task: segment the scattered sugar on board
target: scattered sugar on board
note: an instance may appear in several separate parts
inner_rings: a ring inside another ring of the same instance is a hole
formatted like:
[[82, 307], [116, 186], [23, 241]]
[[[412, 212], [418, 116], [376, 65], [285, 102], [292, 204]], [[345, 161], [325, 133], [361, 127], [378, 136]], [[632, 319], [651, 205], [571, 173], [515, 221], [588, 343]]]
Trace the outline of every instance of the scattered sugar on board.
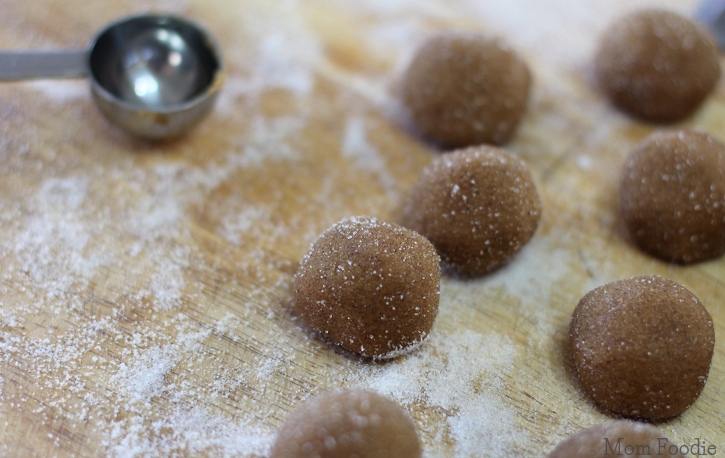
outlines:
[[[517, 428], [513, 411], [508, 407], [502, 378], [513, 364], [517, 351], [514, 344], [508, 337], [495, 333], [481, 334], [471, 330], [444, 335], [434, 332], [426, 344], [418, 351], [403, 359], [385, 365], [373, 366], [361, 372], [360, 388], [368, 388], [390, 396], [408, 408], [418, 403], [445, 413], [445, 424], [419, 419], [418, 427], [434, 437], [442, 438], [448, 435], [455, 441], [455, 456], [472, 456], [483, 451], [492, 455], [500, 455], [527, 442], [526, 434]], [[442, 451], [437, 449], [438, 445], [429, 442], [426, 447], [428, 456], [438, 456]]]
[[[180, 454], [200, 455], [214, 449], [214, 455], [227, 457], [250, 456], [265, 456], [273, 439], [269, 431], [242, 423], [230, 423], [226, 418], [211, 413], [202, 406], [186, 406], [181, 408], [175, 408], [167, 418], [156, 421], [149, 425], [135, 424], [129, 428], [121, 427], [112, 429], [109, 438], [112, 444], [109, 449], [112, 455], [121, 458], [128, 458], [144, 456], [172, 456]], [[171, 431], [170, 437], [163, 435], [167, 431]]]
[[123, 359], [136, 361], [130, 365], [121, 362], [117, 371], [111, 379], [111, 385], [120, 392], [124, 393], [134, 402], [147, 402], [152, 398], [160, 394], [164, 388], [164, 378], [171, 369], [178, 364], [185, 354], [192, 353], [199, 349], [200, 341], [207, 337], [210, 331], [206, 330], [191, 334], [181, 334], [179, 341], [164, 345], [158, 345], [147, 349], [139, 350], [137, 345], [141, 339], [137, 333], [133, 335], [134, 345], [122, 354], [132, 355]]
[[[254, 228], [270, 225], [271, 215], [269, 209], [263, 206], [256, 206], [252, 204], [248, 204], [239, 213], [230, 213], [222, 222], [220, 231], [220, 235], [230, 242], [237, 245], [240, 243], [242, 235], [249, 233]], [[266, 233], [273, 236], [278, 235], [273, 231], [277, 228], [273, 226], [267, 229]], [[278, 231], [281, 235], [286, 233], [283, 231]]]
[[363, 119], [356, 116], [351, 116], [346, 121], [342, 149], [342, 155], [352, 159], [359, 170], [366, 170], [374, 174], [382, 187], [386, 192], [392, 201], [397, 201], [399, 198], [396, 191], [397, 187], [396, 180], [391, 174], [382, 154], [375, 146], [371, 144], [368, 138], [367, 128]]
[[251, 127], [242, 140], [241, 151], [236, 151], [226, 157], [226, 165], [225, 170], [235, 167], [240, 168], [250, 168], [279, 161], [292, 161], [299, 158], [299, 153], [292, 145], [295, 135], [306, 126], [305, 120], [298, 116], [281, 116], [272, 118], [254, 115], [251, 120]]
[[83, 256], [90, 237], [97, 235], [96, 229], [82, 223], [81, 218], [64, 218], [69, 213], [74, 214], [85, 213], [81, 207], [88, 191], [87, 178], [75, 176], [62, 178], [51, 178], [44, 182], [41, 188], [29, 199], [25, 210], [33, 216], [24, 218], [25, 228], [9, 243], [3, 245], [8, 254], [17, 258], [17, 268], [25, 272], [33, 283], [46, 285], [53, 291], [65, 291], [86, 272], [104, 263], [104, 255], [99, 253], [92, 256]]
[[[70, 435], [59, 429], [67, 421], [68, 428], [106, 436], [104, 445], [111, 456], [165, 456], [181, 449], [199, 453], [213, 449], [222, 456], [262, 456], [272, 439], [268, 426], [248, 423], [244, 416], [232, 421], [220, 411], [199, 406], [233, 390], [250, 377], [264, 378], [294, 356], [264, 354], [259, 368], [219, 368], [210, 387], [197, 387], [184, 382], [170, 383], [181, 366], [200, 365], [204, 355], [197, 355], [202, 340], [211, 333], [210, 328], [179, 325], [189, 320], [186, 314], [175, 312], [203, 289], [203, 284], [189, 283], [188, 269], [205, 269], [195, 264], [200, 258], [183, 240], [189, 236], [184, 224], [190, 209], [204, 200], [204, 196], [241, 167], [263, 166], [275, 149], [264, 145], [262, 138], [273, 132], [280, 139], [298, 129], [299, 123], [259, 119], [256, 130], [259, 141], [222, 158], [222, 163], [199, 168], [162, 161], [148, 168], [139, 168], [132, 157], [120, 159], [111, 182], [97, 182], [107, 176], [96, 168], [76, 169], [77, 175], [57, 175], [42, 179], [38, 190], [18, 194], [17, 206], [3, 203], [3, 243], [0, 250], [8, 262], [0, 268], [3, 280], [3, 307], [0, 316], [0, 364], [23, 378], [23, 388], [17, 391], [5, 376], [0, 382], [2, 401], [12, 411], [29, 410], [49, 428], [48, 436], [57, 447], [67, 447]], [[43, 314], [63, 315], [62, 325], [42, 330]], [[126, 201], [109, 192], [119, 186], [127, 188]], [[160, 407], [160, 397], [174, 400], [172, 412]], [[277, 156], [283, 161], [297, 153], [289, 148]], [[121, 213], [124, 224], [115, 226], [112, 211]], [[124, 279], [109, 280], [108, 274], [128, 273]], [[241, 230], [263, 230], [250, 223]], [[31, 286], [13, 290], [9, 285], [27, 284]], [[17, 304], [34, 304], [30, 309], [19, 308]], [[129, 242], [118, 245], [117, 238]], [[279, 228], [280, 237], [287, 233]]]
[[24, 83], [25, 86], [33, 90], [41, 92], [44, 98], [52, 103], [65, 104], [82, 100], [90, 101], [90, 92], [87, 81], [81, 80], [65, 80], [33, 80]]
[[320, 43], [301, 18], [297, 2], [272, 2], [254, 15], [241, 14], [239, 19], [242, 36], [238, 42], [228, 48], [229, 52], [227, 59], [231, 62], [245, 62], [242, 73], [233, 72], [225, 83], [223, 94], [216, 108], [223, 113], [236, 114], [238, 107], [233, 103], [240, 98], [244, 98], [247, 104], [255, 104], [264, 93], [273, 90], [282, 90], [298, 97], [303, 97], [309, 94], [314, 86], [313, 67], [322, 54]]
[[[212, 191], [243, 169], [262, 170], [270, 163], [299, 160], [301, 155], [293, 146], [296, 136], [306, 125], [304, 113], [270, 118], [250, 113], [228, 153], [202, 166], [143, 155], [116, 156], [111, 171], [68, 157], [61, 148], [36, 151], [30, 142], [12, 137], [3, 140], [0, 170], [6, 177], [17, 171], [43, 177], [37, 190], [20, 187], [16, 201], [0, 201], [0, 255], [9, 261], [0, 266], [0, 365], [4, 370], [0, 381], [1, 419], [12, 422], [26, 412], [38, 420], [58, 450], [74, 450], [80, 435], [103, 436], [103, 451], [111, 456], [166, 456], [183, 453], [222, 456], [264, 456], [274, 438], [273, 423], [279, 424], [295, 402], [327, 388], [354, 385], [384, 391], [406, 406], [423, 406], [416, 420], [426, 443], [426, 457], [447, 456], [440, 442], [451, 438], [458, 456], [478, 456], [481, 447], [504, 454], [509, 446], [519, 450], [536, 440], [518, 426], [517, 414], [506, 396], [504, 379], [525, 346], [502, 332], [482, 329], [455, 331], [443, 326], [476, 311], [468, 306], [496, 298], [498, 292], [521, 299], [516, 313], [543, 325], [525, 338], [531, 343], [544, 342], [561, 318], [548, 315], [537, 299], [556, 292], [562, 281], [585, 291], [608, 275], [605, 260], [583, 260], [546, 241], [566, 239], [559, 235], [535, 238], [513, 263], [481, 282], [444, 281], [440, 325], [418, 352], [384, 365], [365, 365], [338, 355], [293, 324], [273, 292], [286, 289], [286, 275], [272, 272], [252, 285], [205, 285], [197, 275], [214, 270], [188, 244], [187, 219]], [[236, 38], [229, 61], [249, 62], [249, 74], [233, 68], [216, 116], [231, 116], [273, 88], [304, 98], [314, 89], [314, 67], [322, 48], [296, 13], [299, 1], [266, 5], [267, 15], [244, 15], [244, 36]], [[406, 53], [430, 30], [430, 19], [460, 17], [441, 1], [375, 2], [343, 4], [355, 14], [376, 16], [371, 25], [384, 33], [379, 40], [391, 39], [394, 65], [404, 66]], [[230, 213], [217, 229], [232, 244], [257, 231], [272, 231], [276, 240], [301, 235], [276, 222], [248, 196], [240, 196], [249, 212]], [[364, 173], [386, 172], [385, 160], [369, 139], [368, 124], [354, 115], [344, 123], [341, 154]], [[539, 15], [541, 8], [503, 7], [501, 2], [470, 3], [471, 18], [496, 18], [500, 28], [518, 27], [515, 14]], [[529, 51], [548, 45], [536, 27], [511, 36], [516, 45], [534, 43]], [[71, 82], [51, 103], [64, 103], [81, 96], [79, 82]], [[566, 278], [567, 264], [582, 272], [589, 261], [599, 278]], [[195, 310], [197, 294], [210, 294], [214, 306], [202, 311]], [[266, 400], [281, 384], [291, 387], [290, 398]], [[341, 183], [329, 180], [322, 189], [323, 198], [333, 197]], [[256, 313], [272, 322], [266, 334], [254, 326]], [[569, 414], [582, 423], [592, 423], [591, 414], [579, 409]], [[236, 352], [248, 352], [244, 361], [221, 348], [231, 341]], [[49, 92], [51, 86], [38, 85], [30, 90]], [[382, 85], [390, 83], [395, 71], [383, 77]], [[100, 157], [119, 152], [92, 151]], [[212, 323], [198, 321], [209, 312]], [[531, 344], [535, 358], [543, 350]], [[586, 7], [603, 9], [604, 1]], [[590, 20], [574, 27], [590, 27]], [[562, 374], [560, 384], [569, 387]]]
[[[184, 451], [196, 454], [213, 450], [220, 456], [239, 456], [264, 455], [272, 439], [272, 432], [263, 427], [252, 424], [245, 418], [234, 421], [207, 406], [239, 384], [245, 381], [229, 373], [218, 371], [215, 385], [208, 387], [195, 386], [182, 379], [177, 382], [172, 381], [174, 371], [178, 371], [185, 366], [192, 370], [197, 354], [202, 351], [203, 342], [211, 335], [212, 329], [189, 330], [178, 335], [178, 340], [158, 345], [158, 336], [151, 347], [139, 350], [147, 339], [134, 335], [135, 345], [127, 350], [131, 357], [123, 358], [132, 362], [128, 365], [122, 363], [111, 380], [111, 384], [124, 399], [123, 409], [130, 413], [126, 418], [113, 423], [106, 443], [113, 456], [124, 457], [147, 456], [166, 456]], [[170, 408], [155, 404], [154, 398], [164, 396], [170, 404]], [[220, 324], [215, 329], [225, 329], [226, 324]], [[199, 404], [199, 399], [206, 399], [205, 403]]]

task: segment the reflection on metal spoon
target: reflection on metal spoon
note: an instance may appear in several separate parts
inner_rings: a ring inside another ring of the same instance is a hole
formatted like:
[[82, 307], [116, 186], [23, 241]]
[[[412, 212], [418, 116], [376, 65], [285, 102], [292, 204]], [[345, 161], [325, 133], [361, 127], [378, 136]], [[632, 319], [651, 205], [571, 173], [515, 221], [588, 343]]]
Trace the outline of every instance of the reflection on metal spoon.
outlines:
[[219, 47], [214, 39], [200, 27], [184, 19], [168, 15], [143, 15], [123, 19], [108, 26], [96, 37], [89, 50], [36, 53], [0, 52], [0, 80], [11, 80], [38, 77], [66, 77], [89, 76], [94, 98], [101, 112], [110, 120], [132, 134], [149, 139], [161, 139], [184, 133], [210, 110], [223, 81], [223, 61]]

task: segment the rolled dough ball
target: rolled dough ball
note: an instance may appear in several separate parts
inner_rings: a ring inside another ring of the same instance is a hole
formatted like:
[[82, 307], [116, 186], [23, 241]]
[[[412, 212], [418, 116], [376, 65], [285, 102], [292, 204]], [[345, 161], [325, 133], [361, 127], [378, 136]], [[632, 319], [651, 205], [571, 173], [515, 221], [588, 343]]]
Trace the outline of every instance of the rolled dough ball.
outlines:
[[692, 130], [658, 132], [643, 141], [628, 156], [623, 172], [620, 188], [620, 195], [622, 216], [630, 234], [636, 244], [649, 253], [662, 259], [682, 263], [693, 263], [718, 257], [725, 253], [725, 146], [706, 133]]
[[374, 392], [357, 390], [343, 390], [326, 393], [311, 399], [299, 406], [285, 421], [272, 448], [270, 458], [419, 458], [422, 453], [416, 429], [411, 419], [397, 403]]
[[648, 276], [616, 281], [595, 289], [584, 296], [574, 310], [569, 333], [574, 362], [578, 375], [587, 394], [603, 409], [628, 417], [656, 420], [671, 418], [682, 413], [698, 398], [706, 382], [714, 350], [715, 336], [711, 316], [695, 295], [677, 282], [657, 276]]
[[615, 456], [680, 458], [684, 456], [679, 452], [679, 447], [668, 440], [663, 432], [651, 425], [627, 420], [613, 420], [608, 422], [578, 431], [564, 440], [549, 454], [547, 458], [602, 458]]
[[311, 327], [323, 336], [347, 349], [365, 356], [380, 359], [391, 358], [410, 350], [425, 339], [431, 330], [438, 309], [440, 285], [439, 257], [430, 242], [420, 235], [403, 227], [369, 217], [352, 217], [335, 224], [321, 235], [304, 258], [294, 279], [295, 311]]
[[720, 76], [719, 56], [715, 43], [706, 31], [688, 19], [675, 13], [657, 9], [646, 9], [631, 13], [615, 21], [603, 34], [595, 59], [595, 72], [600, 86], [613, 103], [634, 116], [655, 122], [673, 122], [684, 118], [693, 113], [713, 90]]
[[486, 273], [501, 266], [517, 253], [532, 236], [536, 229], [541, 215], [541, 202], [533, 180], [525, 163], [511, 154], [492, 146], [478, 146], [447, 153], [437, 158], [425, 169], [412, 189], [403, 210], [403, 224], [428, 238], [436, 248], [444, 262], [463, 273], [474, 275]]
[[514, 50], [499, 39], [468, 32], [448, 32], [431, 37], [417, 52], [403, 77], [401, 92], [403, 106], [407, 108], [413, 124], [425, 138], [447, 148], [453, 148], [485, 143], [502, 144], [510, 138], [519, 124], [526, 110], [531, 82], [531, 76], [527, 66]]

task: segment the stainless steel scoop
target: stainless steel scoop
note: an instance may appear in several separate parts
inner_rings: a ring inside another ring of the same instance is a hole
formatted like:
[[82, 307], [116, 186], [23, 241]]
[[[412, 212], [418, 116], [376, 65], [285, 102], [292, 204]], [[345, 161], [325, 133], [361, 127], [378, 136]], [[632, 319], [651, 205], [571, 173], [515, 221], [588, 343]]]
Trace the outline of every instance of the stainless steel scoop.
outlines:
[[99, 109], [110, 121], [136, 136], [151, 139], [163, 139], [184, 133], [210, 111], [222, 84], [224, 66], [220, 48], [212, 36], [199, 26], [179, 17], [168, 15], [140, 15], [122, 19], [109, 25], [96, 36], [88, 50], [37, 52], [0, 52], [0, 80], [15, 80], [33, 78], [72, 77], [90, 77], [93, 98]]

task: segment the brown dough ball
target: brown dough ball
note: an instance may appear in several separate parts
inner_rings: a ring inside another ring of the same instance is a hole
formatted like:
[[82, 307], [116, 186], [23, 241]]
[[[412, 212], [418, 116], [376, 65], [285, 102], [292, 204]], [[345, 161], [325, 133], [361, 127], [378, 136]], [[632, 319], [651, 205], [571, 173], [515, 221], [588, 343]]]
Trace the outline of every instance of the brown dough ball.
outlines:
[[649, 253], [662, 259], [682, 263], [693, 263], [718, 257], [725, 253], [725, 146], [706, 133], [690, 130], [658, 132], [639, 144], [628, 157], [624, 168], [620, 190], [621, 208], [623, 219], [635, 243]]
[[603, 34], [595, 60], [595, 70], [599, 84], [615, 105], [635, 116], [654, 122], [672, 122], [685, 118], [696, 110], [714, 88], [720, 76], [719, 56], [715, 43], [706, 31], [688, 19], [675, 13], [654, 9], [646, 9], [628, 15], [614, 22]]
[[423, 172], [411, 192], [404, 208], [403, 220], [405, 225], [428, 238], [437, 249], [443, 261], [463, 273], [474, 275], [486, 273], [501, 266], [517, 253], [532, 236], [536, 229], [541, 215], [541, 202], [533, 180], [524, 161], [500, 149], [490, 146], [478, 146], [450, 152], [434, 160]]
[[653, 420], [671, 418], [683, 412], [697, 399], [705, 384], [713, 355], [715, 340], [713, 324], [709, 313], [695, 295], [678, 283], [658, 276], [647, 276], [612, 282], [595, 289], [584, 296], [574, 311], [570, 327], [570, 343], [577, 372], [585, 390], [601, 408], [623, 416]]
[[440, 285], [440, 272], [439, 259], [432, 244], [420, 235], [405, 228], [369, 217], [352, 217], [335, 224], [321, 235], [304, 258], [294, 279], [295, 311], [311, 327], [325, 337], [347, 349], [365, 356], [382, 359], [394, 357], [411, 349], [425, 339], [431, 330], [438, 309]]
[[677, 445], [671, 443], [659, 429], [647, 424], [626, 420], [614, 420], [578, 431], [561, 442], [547, 457], [552, 458], [600, 458], [616, 456], [646, 457], [651, 456], [676, 458], [683, 457]]
[[415, 426], [406, 412], [395, 402], [371, 391], [351, 390], [345, 390], [327, 393], [308, 400], [295, 410], [286, 420], [272, 448], [270, 458], [417, 458], [421, 456], [422, 452]]
[[447, 148], [453, 148], [485, 143], [501, 145], [512, 136], [525, 112], [531, 83], [530, 73], [527, 66], [515, 52], [501, 40], [472, 33], [442, 33], [431, 38], [419, 49], [402, 79], [402, 101], [409, 113], [414, 126], [429, 140]]

